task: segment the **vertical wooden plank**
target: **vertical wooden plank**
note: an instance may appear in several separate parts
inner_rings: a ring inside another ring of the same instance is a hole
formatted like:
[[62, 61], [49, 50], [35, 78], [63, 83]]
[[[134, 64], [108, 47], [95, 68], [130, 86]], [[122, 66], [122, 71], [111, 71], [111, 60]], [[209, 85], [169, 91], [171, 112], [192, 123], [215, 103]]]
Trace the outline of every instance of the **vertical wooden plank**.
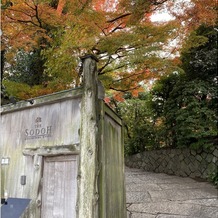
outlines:
[[100, 109], [101, 109], [100, 113], [99, 132], [99, 158], [98, 156], [99, 166], [100, 172], [98, 180], [99, 198], [99, 217], [106, 217], [106, 207], [105, 209], [106, 203], [106, 196], [105, 192], [106, 188], [106, 184], [105, 177], [106, 179], [105, 170], [105, 159], [106, 161], [105, 154], [104, 149], [105, 149], [103, 145], [103, 141], [107, 139], [105, 138], [104, 133], [104, 117], [105, 111], [103, 106], [103, 102], [101, 102], [100, 105]]
[[44, 174], [43, 179], [43, 192], [42, 197], [43, 195], [42, 204], [42, 218], [49, 218], [47, 217], [56, 218], [72, 218], [76, 217], [76, 212], [75, 208], [76, 204], [77, 185], [76, 181], [77, 175], [77, 163], [75, 155], [69, 155], [67, 156], [49, 157], [45, 158]]
[[103, 134], [102, 137], [102, 144], [101, 149], [99, 153], [100, 154], [101, 168], [99, 180], [100, 203], [100, 207], [99, 209], [100, 213], [100, 217], [105, 218], [115, 217], [118, 218], [122, 218], [126, 217], [125, 198], [124, 173], [124, 164], [123, 141], [123, 137], [122, 124], [118, 117], [113, 113], [107, 109], [108, 108], [103, 107], [102, 123], [101, 130]]
[[[64, 176], [65, 180], [66, 180], [64, 188], [64, 194], [65, 192], [64, 199], [64, 203], [65, 211], [64, 218], [69, 218], [76, 217], [76, 211], [75, 207], [76, 205], [77, 187], [77, 168], [77, 164], [76, 160], [72, 160], [72, 162], [67, 161], [66, 163], [65, 161], [65, 168], [66, 168]], [[76, 172], [74, 173], [68, 173], [71, 171]], [[73, 208], [72, 206], [73, 204]]]
[[97, 174], [98, 168], [97, 159], [98, 147], [97, 143], [98, 131], [98, 120], [97, 111], [98, 105], [97, 82], [97, 69], [95, 57], [89, 55], [83, 58], [83, 90], [83, 94], [81, 106], [81, 114], [80, 149], [79, 171], [78, 182], [78, 196], [77, 205], [78, 209], [77, 216], [79, 218], [98, 218], [98, 199]]
[[54, 191], [55, 187], [54, 186], [54, 181], [55, 177], [54, 176], [55, 166], [55, 162], [50, 162], [45, 158], [44, 164], [43, 179], [42, 199], [42, 218], [53, 217], [53, 211]]
[[[64, 172], [65, 183], [64, 190], [64, 217], [68, 218], [71, 215], [74, 217], [73, 214], [73, 210], [75, 210], [74, 208], [70, 209], [72, 204], [75, 205], [76, 205], [76, 203], [72, 201], [76, 198], [74, 197], [73, 196], [73, 187], [70, 185], [73, 183], [73, 179], [72, 181], [71, 178], [73, 174], [67, 173], [71, 170], [73, 170], [72, 165], [71, 167], [71, 162], [67, 161], [69, 162], [65, 162], [65, 168], [66, 170]], [[68, 211], [72, 212], [72, 215], [71, 213], [70, 215]], [[75, 214], [75, 211], [74, 212]]]
[[[64, 210], [63, 212], [64, 208], [64, 190], [63, 186], [64, 187], [65, 178], [63, 176], [64, 173], [66, 169], [65, 170], [64, 163], [66, 163], [62, 161], [59, 161], [55, 162], [55, 171], [53, 172], [54, 174], [54, 184], [55, 188], [54, 190], [54, 194], [53, 205], [54, 203], [53, 210], [53, 218], [61, 218], [65, 216], [63, 216]], [[69, 188], [70, 190], [70, 187]]]

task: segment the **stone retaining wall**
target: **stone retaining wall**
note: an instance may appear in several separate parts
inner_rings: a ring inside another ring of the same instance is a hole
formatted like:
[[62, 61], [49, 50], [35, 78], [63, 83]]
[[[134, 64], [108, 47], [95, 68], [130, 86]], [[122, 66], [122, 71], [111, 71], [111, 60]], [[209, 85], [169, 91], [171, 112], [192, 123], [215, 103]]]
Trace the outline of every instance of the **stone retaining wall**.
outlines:
[[208, 149], [191, 150], [189, 149], [164, 149], [149, 151], [142, 152], [125, 158], [125, 162], [126, 166], [134, 168], [140, 168], [146, 171], [151, 171], [159, 173], [163, 173], [194, 178], [201, 178], [206, 179], [214, 172], [218, 171], [218, 146]]

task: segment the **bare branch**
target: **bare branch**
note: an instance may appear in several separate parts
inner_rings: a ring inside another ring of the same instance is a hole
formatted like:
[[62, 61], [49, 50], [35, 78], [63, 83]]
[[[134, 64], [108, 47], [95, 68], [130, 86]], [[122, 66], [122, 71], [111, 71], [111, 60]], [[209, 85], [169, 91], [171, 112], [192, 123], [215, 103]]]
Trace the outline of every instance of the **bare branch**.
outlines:
[[38, 12], [38, 7], [39, 6], [35, 5], [36, 17], [37, 21], [39, 22], [39, 25], [42, 29], [42, 23], [39, 17]]
[[131, 74], [129, 76], [116, 80], [113, 81], [116, 82], [117, 82], [125, 80], [130, 78], [134, 76], [142, 75], [144, 72], [142, 71], [141, 73], [137, 73]]
[[128, 91], [134, 90], [140, 87], [140, 85], [137, 85], [137, 86], [127, 89], [121, 89], [110, 86], [109, 88], [112, 90], [121, 92], [125, 92], [124, 93]]
[[107, 61], [104, 66], [99, 69], [98, 71], [99, 73], [97, 74], [101, 75], [105, 73], [102, 73], [103, 69], [105, 69], [112, 61], [111, 62], [112, 57], [110, 56], [109, 56]]
[[[23, 2], [30, 8], [33, 10], [35, 10], [33, 6], [31, 6], [27, 1]], [[34, 5], [35, 5], [35, 4], [34, 3]]]
[[30, 23], [34, 25], [35, 26], [39, 27], [39, 25], [38, 25], [31, 20], [21, 20], [14, 18], [13, 18], [9, 16], [7, 16], [7, 17], [15, 22], [26, 23]]
[[121, 15], [111, 20], [108, 20], [107, 23], [111, 23], [123, 18], [131, 15], [131, 13], [127, 13], [122, 15]]
[[102, 29], [95, 21], [95, 24], [102, 32], [106, 37], [107, 35], [104, 30], [105, 29]]
[[29, 14], [22, 10], [15, 9], [11, 8], [7, 9], [10, 11], [12, 11], [16, 12], [21, 13], [29, 17], [31, 17], [33, 16]]
[[161, 5], [170, 0], [162, 0], [160, 1], [155, 1], [151, 4], [156, 5]]
[[[117, 67], [113, 68], [113, 71], [120, 69], [128, 65], [126, 64], [122, 65], [121, 65]], [[99, 73], [99, 75], [102, 75], [107, 73], [111, 71], [109, 69], [108, 71], [104, 71]]]
[[[9, 16], [6, 16], [10, 19], [18, 22], [25, 23], [30, 23], [41, 28], [42, 28], [42, 23], [39, 17], [38, 12], [38, 5], [34, 5], [36, 6], [34, 7], [30, 5], [25, 1], [25, 3], [29, 8], [35, 12], [35, 13], [36, 14], [32, 15], [22, 10], [15, 9], [13, 8], [9, 8], [8, 10], [20, 13], [25, 15], [29, 17], [32, 20], [24, 20], [13, 18]], [[34, 22], [32, 21], [34, 17], [35, 17], [39, 24], [40, 25], [38, 25]]]
[[116, 31], [116, 30], [123, 29], [127, 26], [126, 25], [123, 27], [122, 28], [122, 24], [125, 24], [122, 22], [116, 26], [110, 33], [112, 33]]

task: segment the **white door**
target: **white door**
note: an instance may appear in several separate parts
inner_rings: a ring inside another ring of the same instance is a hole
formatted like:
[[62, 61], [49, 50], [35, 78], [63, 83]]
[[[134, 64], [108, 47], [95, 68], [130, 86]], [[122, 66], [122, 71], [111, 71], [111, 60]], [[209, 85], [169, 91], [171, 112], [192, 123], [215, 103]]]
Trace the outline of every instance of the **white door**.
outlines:
[[76, 180], [77, 174], [77, 162], [76, 155], [66, 155], [68, 156], [45, 157], [44, 160], [43, 181], [42, 198], [42, 205], [41, 218], [76, 218], [76, 209], [75, 211], [76, 204], [77, 184]]

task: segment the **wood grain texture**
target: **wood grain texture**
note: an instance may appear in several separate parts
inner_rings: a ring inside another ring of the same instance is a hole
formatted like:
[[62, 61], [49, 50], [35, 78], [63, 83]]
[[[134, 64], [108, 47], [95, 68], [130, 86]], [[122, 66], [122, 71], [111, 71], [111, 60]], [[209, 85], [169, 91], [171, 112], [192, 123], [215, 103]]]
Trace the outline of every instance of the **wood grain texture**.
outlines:
[[97, 174], [98, 166], [97, 162], [98, 144], [97, 145], [98, 130], [97, 111], [98, 105], [97, 82], [97, 76], [96, 61], [90, 57], [83, 61], [83, 66], [84, 90], [82, 99], [81, 114], [81, 144], [80, 155], [79, 170], [78, 193], [78, 200], [77, 204], [78, 208], [77, 215], [78, 218], [98, 218], [98, 199]]
[[[1, 196], [4, 196], [4, 191], [8, 191], [8, 197], [27, 198], [31, 199], [30, 205], [23, 215], [23, 218], [40, 218], [41, 204], [42, 186], [41, 182], [44, 156], [66, 154], [79, 153], [80, 136], [79, 135], [80, 122], [81, 118], [80, 107], [81, 97], [77, 96], [77, 90], [75, 95], [71, 90], [60, 93], [36, 99], [36, 103], [32, 106], [26, 105], [29, 103], [17, 103], [17, 105], [11, 105], [7, 106], [2, 109], [1, 118], [0, 145], [1, 153], [1, 157], [9, 157], [10, 161], [10, 165], [5, 165], [1, 170]], [[25, 131], [26, 129], [35, 131], [35, 125], [40, 123], [41, 126], [37, 129], [47, 128], [48, 125], [52, 127], [50, 136], [46, 137], [27, 139]], [[20, 178], [22, 175], [26, 175], [26, 185], [21, 185]], [[41, 122], [36, 123], [37, 117], [41, 117]]]
[[55, 218], [71, 218], [76, 217], [76, 211], [75, 206], [76, 208], [77, 185], [76, 181], [77, 173], [77, 160], [76, 156], [70, 155], [71, 156], [46, 157], [44, 161], [43, 180], [42, 209], [41, 218], [49, 218], [47, 217]]
[[[96, 60], [91, 56], [83, 60], [83, 76], [84, 80], [83, 88], [79, 90], [71, 90], [34, 99], [34, 105], [31, 105], [27, 102], [22, 102], [4, 107], [1, 114], [0, 151], [2, 157], [8, 157], [10, 160], [10, 164], [1, 167], [1, 182], [2, 188], [1, 195], [4, 196], [4, 189], [8, 192], [8, 197], [27, 198], [31, 198], [31, 203], [21, 218], [112, 218], [125, 218], [125, 198], [123, 148], [123, 137], [122, 122], [119, 117], [98, 98], [97, 77]], [[26, 185], [20, 184], [20, 177], [26, 174]]]
[[117, 218], [126, 218], [126, 212], [125, 201], [126, 203], [125, 194], [124, 167], [124, 155], [123, 138], [123, 134], [122, 123], [119, 117], [109, 109], [106, 105], [102, 105], [101, 120], [101, 146], [99, 150], [99, 160], [101, 164], [100, 168], [99, 183], [99, 196], [100, 194], [99, 203], [99, 217], [104, 218], [108, 218], [112, 217]]
[[[62, 101], [49, 105], [45, 105], [42, 107], [32, 107], [34, 108], [9, 113], [2, 115], [2, 126], [4, 126], [1, 132], [1, 143], [6, 146], [9, 145], [14, 148], [22, 146], [27, 147], [35, 148], [45, 146], [64, 145], [75, 144], [80, 142], [78, 131], [80, 127], [80, 99], [74, 99], [70, 100]], [[39, 116], [41, 118], [40, 127], [36, 128], [36, 120]], [[45, 134], [48, 128], [51, 128], [51, 134], [49, 135]], [[31, 131], [33, 131], [33, 136], [30, 135]], [[37, 130], [41, 133], [35, 134]], [[40, 135], [40, 138], [37, 138], [37, 135]], [[26, 133], [30, 133], [28, 137]]]

